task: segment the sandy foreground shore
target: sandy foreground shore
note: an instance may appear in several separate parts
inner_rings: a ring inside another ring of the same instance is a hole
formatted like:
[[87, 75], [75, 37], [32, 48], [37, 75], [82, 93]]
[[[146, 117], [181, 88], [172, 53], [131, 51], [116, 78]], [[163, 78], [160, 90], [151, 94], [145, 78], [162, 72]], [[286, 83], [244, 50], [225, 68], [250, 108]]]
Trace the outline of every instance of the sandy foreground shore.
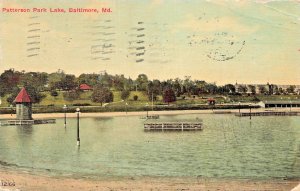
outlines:
[[273, 191], [287, 191], [291, 190], [295, 191], [299, 191], [300, 188], [294, 188], [299, 184], [300, 180], [270, 180], [266, 181], [258, 180], [223, 180], [196, 178], [126, 178], [114, 180], [102, 180], [104, 179], [96, 180], [65, 178], [57, 178], [40, 175], [33, 175], [22, 172], [17, 172], [9, 170], [1, 170], [0, 172], [0, 177], [1, 181], [13, 182], [15, 186], [0, 186], [0, 191], [78, 191], [99, 191], [130, 191], [128, 190], [139, 191], [147, 190], [156, 191], [163, 191], [172, 190], [189, 191], [193, 190], [202, 191]]
[[[149, 111], [149, 115], [170, 115], [191, 114], [209, 114], [222, 113], [222, 112], [230, 114], [231, 113], [238, 113], [239, 111], [238, 109], [234, 109], [230, 110], [228, 109], [222, 110], [218, 109], [220, 110], [184, 110], [162, 111]], [[108, 117], [127, 116], [139, 116], [146, 115], [146, 114], [145, 110], [144, 112], [110, 112], [80, 113], [81, 118], [82, 117]], [[62, 118], [64, 117], [64, 113], [42, 113], [38, 114], [33, 114], [33, 118], [35, 119], [50, 118]], [[290, 111], [290, 108], [274, 109], [258, 108], [256, 109], [252, 109], [252, 112], [273, 111]], [[15, 119], [15, 114], [11, 115], [12, 114], [0, 114], [0, 119]], [[76, 117], [76, 113], [67, 113], [67, 118], [72, 118]], [[240, 112], [249, 112], [249, 109], [241, 109]], [[293, 108], [292, 111], [295, 111], [300, 112], [300, 108]]]

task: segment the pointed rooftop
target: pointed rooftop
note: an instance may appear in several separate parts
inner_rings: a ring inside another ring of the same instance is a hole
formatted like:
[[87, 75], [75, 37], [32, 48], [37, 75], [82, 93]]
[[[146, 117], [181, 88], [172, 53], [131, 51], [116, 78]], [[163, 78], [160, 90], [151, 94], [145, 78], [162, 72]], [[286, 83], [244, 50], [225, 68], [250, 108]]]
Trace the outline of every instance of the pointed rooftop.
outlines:
[[79, 88], [81, 89], [79, 90], [92, 90], [92, 87], [86, 84], [81, 84]]
[[17, 96], [14, 101], [16, 103], [31, 103], [31, 99], [25, 88], [23, 87]]

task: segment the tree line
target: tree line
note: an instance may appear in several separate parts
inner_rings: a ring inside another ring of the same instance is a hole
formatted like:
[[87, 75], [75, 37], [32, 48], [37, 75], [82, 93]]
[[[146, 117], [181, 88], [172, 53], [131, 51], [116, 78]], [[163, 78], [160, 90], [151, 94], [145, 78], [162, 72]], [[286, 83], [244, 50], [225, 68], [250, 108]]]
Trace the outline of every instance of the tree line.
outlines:
[[127, 78], [123, 75], [111, 75], [105, 72], [100, 74], [95, 73], [89, 74], [82, 74], [77, 77], [72, 74], [66, 74], [62, 69], [52, 73], [40, 72], [33, 72], [17, 71], [13, 69], [9, 69], [4, 71], [0, 76], [0, 96], [10, 95], [7, 99], [8, 102], [12, 103], [21, 87], [25, 87], [29, 93], [34, 102], [38, 103], [44, 98], [42, 92], [49, 91], [53, 97], [58, 95], [57, 91], [63, 91], [65, 99], [76, 99], [80, 93], [78, 88], [80, 84], [87, 84], [93, 87], [92, 101], [101, 103], [113, 101], [113, 97], [112, 90], [121, 91], [121, 95], [122, 99], [127, 99], [131, 91], [142, 91], [146, 93], [149, 100], [156, 100], [159, 95], [162, 95], [164, 101], [168, 103], [176, 100], [176, 97], [182, 97], [183, 99], [187, 96], [208, 94], [233, 95], [237, 95], [245, 93], [257, 94], [257, 93], [268, 95], [290, 93], [294, 93], [296, 86], [291, 86], [285, 90], [273, 84], [262, 85], [258, 87], [258, 92], [257, 91], [255, 85], [238, 85], [238, 87], [232, 84], [227, 84], [218, 86], [214, 83], [210, 83], [203, 80], [192, 80], [190, 76], [187, 76], [183, 79], [178, 78], [165, 80], [149, 80], [147, 74], [139, 74], [136, 79]]

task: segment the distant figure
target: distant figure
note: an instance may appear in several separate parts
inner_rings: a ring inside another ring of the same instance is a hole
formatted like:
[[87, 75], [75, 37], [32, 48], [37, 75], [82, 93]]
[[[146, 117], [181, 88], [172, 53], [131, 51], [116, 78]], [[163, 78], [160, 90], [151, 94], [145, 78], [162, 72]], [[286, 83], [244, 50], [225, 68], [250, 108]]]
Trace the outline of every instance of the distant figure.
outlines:
[[207, 99], [208, 105], [215, 105], [216, 101], [216, 100], [212, 98], [208, 98], [210, 99]]

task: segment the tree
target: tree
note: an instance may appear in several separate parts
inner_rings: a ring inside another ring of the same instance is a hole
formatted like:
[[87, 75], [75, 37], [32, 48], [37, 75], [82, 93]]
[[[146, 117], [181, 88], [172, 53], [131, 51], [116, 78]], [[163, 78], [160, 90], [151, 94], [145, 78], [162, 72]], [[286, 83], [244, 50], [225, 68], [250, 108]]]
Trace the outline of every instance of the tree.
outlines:
[[62, 89], [62, 85], [61, 82], [66, 75], [63, 70], [60, 70], [60, 69], [56, 72], [52, 73], [48, 75], [48, 80], [49, 88], [52, 90], [58, 89]]
[[81, 74], [78, 78], [78, 83], [81, 84], [87, 84], [91, 86], [94, 86], [98, 83], [99, 79], [99, 74]]
[[277, 85], [273, 85], [273, 94], [277, 95], [281, 94], [279, 92], [279, 89]]
[[168, 106], [170, 102], [172, 102], [176, 101], [176, 97], [174, 92], [171, 88], [167, 88], [164, 92], [163, 95], [163, 99], [165, 103], [168, 103]]
[[205, 88], [205, 87], [207, 83], [205, 81], [201, 80], [202, 81], [196, 80], [195, 84], [196, 84], [198, 91], [198, 96], [200, 94], [207, 93], [206, 89]]
[[265, 85], [260, 85], [259, 88], [259, 93], [262, 94], [266, 94], [267, 93], [267, 89]]
[[185, 76], [185, 80], [183, 81], [183, 85], [185, 88], [185, 90], [189, 96], [193, 94], [194, 93], [195, 93], [196, 86], [195, 86], [193, 81], [191, 80], [191, 76]]
[[1, 97], [2, 96], [6, 94], [9, 94], [13, 92], [13, 88], [17, 86], [20, 80], [21, 73], [19, 72], [17, 72], [13, 69], [8, 69], [10, 70], [5, 70], [0, 76]]
[[32, 102], [35, 103], [39, 103], [43, 100], [42, 99], [46, 97], [46, 96], [42, 94], [38, 91], [37, 87], [35, 87], [31, 85], [27, 85], [25, 86], [24, 86], [30, 97]]
[[176, 97], [180, 97], [182, 93], [182, 84], [181, 86], [182, 82], [179, 78], [176, 78], [174, 82], [172, 84], [172, 89], [175, 91]]
[[226, 84], [224, 87], [224, 88], [227, 94], [228, 93], [235, 93], [236, 90], [234, 85], [232, 84]]
[[205, 88], [207, 92], [211, 94], [215, 94], [217, 92], [218, 88], [215, 84], [210, 84], [212, 83], [208, 84], [205, 84]]
[[253, 85], [248, 85], [248, 88], [252, 94], [256, 94], [256, 87]]
[[[123, 91], [125, 89], [126, 78], [125, 79], [124, 75], [116, 75], [112, 77], [113, 86], [115, 90], [119, 91]], [[126, 89], [130, 89], [128, 88], [126, 88]]]
[[39, 91], [44, 91], [45, 88], [47, 84], [48, 78], [48, 74], [46, 73], [32, 72], [28, 72], [26, 73], [22, 73], [20, 76], [20, 80], [19, 85], [24, 87], [25, 86], [29, 85], [34, 87]]
[[142, 91], [146, 91], [148, 82], [148, 78], [146, 74], [139, 74], [137, 79], [136, 80], [137, 85], [139, 90]]
[[161, 86], [160, 81], [158, 80], [153, 80], [153, 82], [151, 81], [148, 82], [147, 89], [147, 93], [149, 101], [153, 101], [152, 100], [153, 97], [153, 100], [157, 100], [157, 96], [160, 94]]
[[231, 84], [227, 84], [223, 86], [220, 86], [218, 89], [218, 91], [221, 95], [222, 94], [235, 93], [235, 86]]
[[124, 86], [125, 89], [133, 91], [135, 89], [133, 80], [129, 77], [128, 79], [125, 79]]
[[102, 84], [101, 85], [106, 87], [111, 88], [113, 84], [113, 76], [107, 74], [106, 71], [105, 72], [100, 74], [98, 77], [98, 84]]
[[164, 92], [164, 90], [172, 88], [172, 85], [167, 81], [162, 81], [161, 84], [161, 92]]
[[112, 102], [113, 100], [113, 94], [108, 88], [104, 87], [101, 85], [96, 85], [94, 88], [91, 98], [92, 101], [97, 103], [101, 103], [101, 107], [103, 103], [105, 103]]
[[285, 92], [283, 88], [281, 86], [278, 90], [279, 94], [284, 94]]
[[285, 90], [289, 93], [295, 93], [295, 90], [296, 86], [294, 85], [292, 85], [290, 86]]
[[6, 99], [8, 103], [13, 104], [14, 101], [20, 91], [21, 90], [17, 87], [13, 87], [12, 90], [11, 94], [6, 98], [8, 99]]
[[248, 89], [247, 88], [245, 85], [239, 85], [238, 88], [238, 92], [242, 93], [246, 93]]
[[121, 91], [121, 99], [126, 100], [127, 100], [130, 94], [130, 91], [128, 90], [125, 90]]
[[70, 75], [68, 74], [66, 75], [61, 79], [60, 84], [61, 89], [66, 90], [72, 90], [76, 88], [77, 87], [76, 78], [74, 75]]

